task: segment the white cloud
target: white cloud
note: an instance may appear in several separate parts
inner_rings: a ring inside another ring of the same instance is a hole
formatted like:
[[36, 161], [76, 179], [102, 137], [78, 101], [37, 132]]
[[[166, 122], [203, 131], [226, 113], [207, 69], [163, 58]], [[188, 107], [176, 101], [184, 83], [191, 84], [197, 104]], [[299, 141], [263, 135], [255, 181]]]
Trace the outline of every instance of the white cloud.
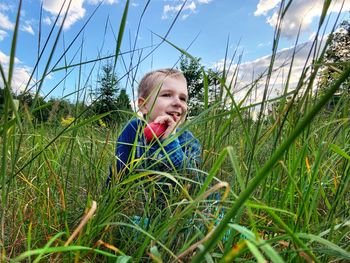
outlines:
[[[257, 83], [256, 88], [252, 94], [252, 101], [260, 101], [263, 95], [266, 81], [266, 74], [270, 64], [271, 56], [265, 56], [252, 61], [246, 62], [239, 65], [238, 76], [232, 76], [234, 71], [232, 68], [228, 74], [228, 78], [229, 82], [233, 77], [237, 80], [237, 85], [233, 87], [233, 92], [237, 101], [240, 101], [246, 94], [248, 88], [250, 88], [255, 81], [261, 78]], [[286, 83], [288, 73], [291, 67], [291, 63], [294, 47], [291, 47], [278, 51], [274, 63], [273, 72], [270, 79], [268, 93], [270, 98], [272, 98], [282, 94]], [[307, 60], [308, 55], [312, 46], [312, 42], [306, 42], [297, 46], [291, 71], [291, 75], [289, 79], [289, 91], [293, 90], [299, 81], [304, 67], [310, 63]], [[223, 69], [223, 60], [214, 65], [213, 68], [219, 69]]]
[[[83, 7], [84, 0], [73, 0], [75, 1], [71, 1], [71, 3], [67, 16], [66, 20], [64, 24], [64, 29], [68, 29], [76, 22], [81, 19], [85, 16], [86, 11]], [[53, 15], [57, 15], [62, 6], [64, 3], [64, 7], [62, 12], [61, 13], [61, 17], [63, 17], [68, 6], [69, 1], [64, 2], [64, 0], [43, 0], [43, 6], [44, 10], [52, 14]]]
[[35, 35], [33, 28], [32, 29], [31, 25], [25, 25], [20, 29], [23, 31], [29, 33], [33, 35]]
[[[119, 3], [119, 0], [104, 0], [103, 3], [106, 4], [115, 4]], [[95, 5], [100, 3], [102, 1], [100, 0], [88, 0], [86, 1], [90, 4], [94, 4]]]
[[[12, 31], [13, 30], [15, 25], [9, 20], [8, 16], [0, 12], [0, 28], [5, 29], [3, 30], [8, 30]], [[23, 23], [25, 24], [20, 26], [20, 30], [24, 31], [33, 35], [34, 35], [34, 31], [31, 25], [32, 22], [28, 20]], [[6, 35], [7, 37], [7, 33], [5, 31], [1, 30], [0, 40], [3, 40]], [[3, 6], [0, 6], [0, 10], [6, 10], [10, 10], [10, 7], [7, 7], [7, 9]]]
[[[8, 56], [0, 50], [0, 63], [3, 65], [7, 66], [9, 63], [10, 57]], [[21, 64], [22, 62], [17, 58], [15, 58], [15, 64]]]
[[0, 10], [6, 11], [14, 9], [13, 8], [13, 6], [5, 3], [0, 3]]
[[45, 17], [42, 21], [45, 25], [49, 25], [49, 27], [52, 23], [52, 19], [51, 21], [50, 17]]
[[188, 18], [189, 16], [189, 14], [185, 14], [183, 15], [182, 15], [181, 19], [184, 20]]
[[262, 15], [266, 15], [268, 11], [269, 11], [273, 9], [279, 4], [281, 0], [260, 0], [257, 6], [257, 8], [254, 14], [255, 15], [257, 16]]
[[8, 35], [8, 33], [6, 31], [2, 30], [0, 30], [0, 41], [4, 40]]
[[[198, 5], [207, 4], [211, 3], [213, 1], [211, 0], [192, 0], [194, 1], [189, 1], [187, 2], [182, 10], [182, 14], [181, 19], [183, 19], [183, 20], [187, 18], [191, 15], [197, 12], [197, 9]], [[164, 5], [163, 10], [162, 19], [167, 19], [177, 14], [180, 10], [182, 6], [184, 1], [182, 0], [175, 0], [173, 5], [168, 4]]]
[[31, 22], [29, 21], [25, 21], [25, 24], [21, 26], [21, 28], [20, 29], [25, 32], [29, 33], [33, 35], [35, 35], [34, 31], [31, 25]]
[[195, 2], [191, 2], [189, 5], [185, 5], [184, 9], [187, 10], [192, 10], [190, 11], [195, 12], [196, 8], [196, 6]]
[[266, 43], [260, 43], [256, 46], [260, 48], [262, 47], [271, 46], [271, 41], [270, 41]]
[[[168, 13], [172, 14], [170, 15], [174, 15], [177, 13], [181, 10], [182, 4], [179, 4], [174, 6], [166, 5], [164, 6], [163, 10], [163, 14], [162, 19], [167, 19], [168, 17]], [[183, 15], [183, 19], [187, 18], [190, 14], [195, 12], [196, 10], [196, 6], [195, 2], [192, 1], [191, 3], [185, 4], [184, 9], [183, 7], [182, 11], [189, 10], [189, 13], [187, 13]]]
[[[22, 62], [17, 58], [15, 58], [15, 65], [13, 73], [12, 82], [12, 89], [17, 92], [23, 91], [25, 87], [28, 82], [29, 81], [31, 68], [22, 65]], [[5, 72], [5, 76], [7, 76], [8, 72], [8, 70], [9, 56], [0, 51], [0, 62], [2, 65]], [[0, 80], [0, 85], [3, 85], [3, 81], [1, 77]], [[32, 83], [34, 83], [35, 79], [32, 79]]]
[[13, 30], [14, 26], [14, 22], [13, 24], [6, 15], [0, 12], [0, 28], [7, 30]]
[[[84, 4], [90, 4], [94, 5], [99, 4], [102, 0], [72, 0], [71, 3], [66, 20], [65, 19], [64, 28], [65, 30], [69, 29], [72, 25], [84, 17], [86, 13], [86, 9], [84, 8]], [[44, 10], [50, 13], [53, 17], [44, 19], [44, 24], [50, 25], [55, 17], [59, 12], [61, 8], [63, 3], [64, 3], [64, 7], [61, 13], [61, 23], [64, 16], [68, 6], [69, 1], [59, 0], [43, 0], [43, 6]], [[119, 0], [104, 0], [102, 4], [115, 4], [119, 2]]]
[[198, 3], [201, 4], [208, 4], [213, 1], [211, 0], [198, 0]]
[[[292, 37], [296, 36], [300, 26], [301, 32], [309, 31], [311, 33], [311, 24], [316, 17], [320, 17], [322, 12], [324, 1], [322, 0], [294, 0], [290, 6], [284, 18], [282, 25], [282, 34], [287, 37]], [[262, 15], [267, 17], [266, 21], [270, 26], [275, 27], [277, 23], [278, 17], [278, 12], [279, 4], [280, 0], [260, 0], [257, 6], [257, 8], [254, 14], [258, 16]], [[342, 4], [343, 0], [333, 0], [330, 6], [329, 12], [339, 12]], [[350, 1], [346, 0], [344, 3], [343, 12], [350, 11]]]
[[8, 64], [9, 58], [9, 57], [0, 51], [0, 63], [3, 64]]
[[105, 0], [104, 3], [107, 4], [105, 3], [110, 4], [118, 4], [119, 2], [119, 0]]

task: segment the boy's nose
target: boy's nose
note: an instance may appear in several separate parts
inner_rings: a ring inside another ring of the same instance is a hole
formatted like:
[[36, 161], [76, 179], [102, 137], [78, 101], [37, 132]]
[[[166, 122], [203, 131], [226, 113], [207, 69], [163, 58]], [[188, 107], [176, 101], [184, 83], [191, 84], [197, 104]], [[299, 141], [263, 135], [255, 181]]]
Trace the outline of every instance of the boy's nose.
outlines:
[[174, 98], [172, 102], [172, 104], [177, 106], [181, 106], [181, 100], [178, 98]]
[[176, 108], [181, 108], [183, 112], [186, 112], [187, 110], [187, 104], [184, 104], [183, 101], [180, 100], [180, 98], [174, 98], [174, 100], [172, 102], [172, 106]]

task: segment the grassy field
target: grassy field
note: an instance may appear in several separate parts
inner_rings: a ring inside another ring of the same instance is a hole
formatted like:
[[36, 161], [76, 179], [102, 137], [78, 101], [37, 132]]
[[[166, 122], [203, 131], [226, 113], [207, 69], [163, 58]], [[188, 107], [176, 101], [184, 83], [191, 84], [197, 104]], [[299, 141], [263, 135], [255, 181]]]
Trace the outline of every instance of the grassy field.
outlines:
[[[199, 170], [170, 174], [157, 171], [146, 171], [121, 178], [108, 191], [105, 184], [109, 167], [114, 158], [115, 141], [124, 124], [112, 129], [96, 125], [97, 116], [89, 119], [82, 113], [68, 126], [33, 123], [18, 111], [10, 93], [12, 73], [10, 67], [14, 65], [17, 25], [14, 36], [9, 73], [6, 77], [1, 66], [2, 78], [5, 84], [6, 99], [0, 125], [1, 195], [1, 211], [0, 261], [27, 262], [51, 261], [76, 262], [228, 262], [237, 261], [250, 262], [350, 262], [350, 171], [350, 146], [349, 97], [345, 94], [332, 106], [330, 101], [350, 74], [349, 65], [342, 71], [338, 80], [318, 96], [314, 96], [313, 87], [323, 61], [324, 49], [320, 49], [317, 56], [307, 58], [316, 62], [305, 68], [295, 91], [283, 95], [272, 103], [265, 99], [255, 105], [235, 101], [227, 73], [216, 76], [225, 103], [216, 103], [185, 124], [203, 144], [203, 162]], [[262, 113], [268, 106], [271, 111], [253, 121], [250, 117], [252, 109]], [[162, 192], [165, 177], [175, 182], [169, 193]], [[278, 46], [279, 28], [276, 28], [275, 53]], [[166, 206], [161, 208], [157, 202], [160, 198], [166, 201]], [[271, 65], [266, 74], [272, 74], [274, 59], [272, 55]], [[253, 81], [247, 92], [252, 92], [255, 86]], [[191, 56], [181, 49], [183, 55]], [[29, 109], [29, 115], [36, 109]]]

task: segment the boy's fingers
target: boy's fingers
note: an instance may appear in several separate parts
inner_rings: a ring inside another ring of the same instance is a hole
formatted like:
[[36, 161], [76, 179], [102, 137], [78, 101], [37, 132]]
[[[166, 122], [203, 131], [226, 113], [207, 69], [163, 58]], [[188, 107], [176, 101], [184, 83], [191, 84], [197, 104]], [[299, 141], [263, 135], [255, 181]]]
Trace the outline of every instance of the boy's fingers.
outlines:
[[157, 117], [154, 121], [156, 123], [158, 123], [163, 124], [164, 122], [161, 117]]
[[172, 120], [172, 125], [169, 125], [165, 132], [163, 136], [163, 139], [167, 138], [170, 134], [175, 133], [177, 125], [177, 123], [176, 122]]
[[168, 126], [162, 137], [162, 139], [166, 139], [170, 134], [174, 133], [178, 124], [178, 119], [174, 120], [171, 116], [165, 115], [161, 116], [158, 116], [154, 121], [154, 122], [162, 124], [166, 124]]
[[171, 125], [173, 124], [171, 123], [175, 123], [173, 119], [169, 116], [158, 116], [155, 120], [154, 122], [163, 124], [164, 123], [165, 123], [170, 126]]

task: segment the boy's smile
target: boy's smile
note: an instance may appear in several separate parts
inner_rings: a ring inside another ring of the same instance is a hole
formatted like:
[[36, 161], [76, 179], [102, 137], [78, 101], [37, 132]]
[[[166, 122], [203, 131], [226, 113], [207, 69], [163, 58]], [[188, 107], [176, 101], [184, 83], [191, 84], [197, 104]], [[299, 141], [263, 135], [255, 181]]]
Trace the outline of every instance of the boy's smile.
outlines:
[[[172, 117], [175, 122], [179, 122], [183, 116], [185, 116], [187, 112], [187, 102], [188, 96], [187, 83], [181, 79], [168, 77], [156, 87], [154, 87], [150, 94], [148, 99], [140, 98], [138, 102], [140, 107], [141, 112], [144, 114], [148, 114], [149, 122], [153, 122], [157, 117], [167, 115]], [[160, 90], [158, 89], [161, 84]]]

